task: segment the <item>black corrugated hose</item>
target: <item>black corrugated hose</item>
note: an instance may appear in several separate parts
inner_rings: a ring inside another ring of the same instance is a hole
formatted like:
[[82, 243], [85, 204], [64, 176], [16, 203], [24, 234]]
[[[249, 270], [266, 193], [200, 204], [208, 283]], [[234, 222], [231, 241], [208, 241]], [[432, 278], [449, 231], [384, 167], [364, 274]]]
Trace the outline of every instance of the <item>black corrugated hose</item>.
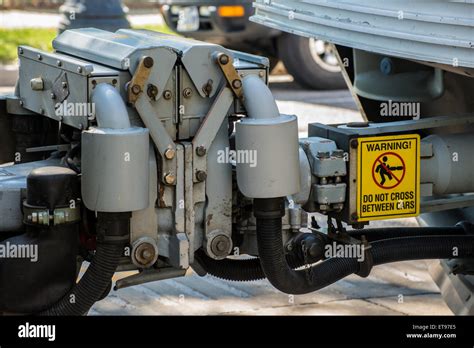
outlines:
[[92, 261], [86, 271], [77, 284], [75, 284], [68, 294], [51, 307], [38, 315], [85, 315], [95, 302], [101, 299], [108, 288], [118, 265], [120, 259], [129, 240], [131, 213], [99, 213], [97, 224], [97, 245], [95, 254]]
[[[262, 279], [267, 277], [278, 289], [291, 294], [305, 293], [317, 290], [329, 285], [353, 273], [361, 273], [361, 265], [357, 260], [349, 258], [335, 258], [327, 260], [309, 269], [295, 271], [294, 269], [303, 266], [304, 262], [289, 255], [284, 256], [283, 246], [281, 236], [281, 223], [283, 199], [272, 200], [254, 200], [257, 219], [257, 235], [260, 258], [244, 260], [237, 260], [227, 259], [218, 261], [210, 258], [201, 250], [196, 255], [197, 260], [209, 274], [222, 279], [234, 281], [249, 281]], [[406, 260], [438, 258], [454, 258], [453, 248], [458, 248], [458, 257], [472, 256], [474, 238], [466, 235], [473, 227], [469, 224], [459, 224], [453, 227], [405, 228], [381, 228], [349, 232], [353, 237], [360, 238], [363, 234], [372, 245], [370, 253], [371, 263], [369, 270], [373, 266], [379, 264]]]
[[[296, 271], [289, 266], [285, 259], [281, 231], [282, 233], [283, 198], [274, 198], [270, 199], [254, 199], [254, 212], [257, 219], [257, 238], [260, 261], [264, 273], [273, 286], [283, 292], [290, 294], [303, 294], [318, 290], [331, 284], [353, 273], [359, 273], [364, 265], [355, 258], [331, 258], [307, 269]], [[371, 248], [366, 250], [366, 259], [370, 258], [372, 262], [368, 270], [373, 266], [391, 262], [422, 259], [436, 259], [468, 257], [474, 256], [474, 236], [467, 235], [461, 236], [441, 236], [420, 236], [388, 239], [375, 241], [370, 244]]]

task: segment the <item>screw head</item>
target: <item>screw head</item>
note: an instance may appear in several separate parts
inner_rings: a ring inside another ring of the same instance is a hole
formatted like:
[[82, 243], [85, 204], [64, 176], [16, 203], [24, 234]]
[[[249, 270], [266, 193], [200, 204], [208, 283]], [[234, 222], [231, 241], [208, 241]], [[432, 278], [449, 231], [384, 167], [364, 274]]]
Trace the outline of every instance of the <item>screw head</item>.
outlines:
[[199, 170], [196, 173], [196, 179], [200, 182], [202, 182], [206, 180], [207, 178], [207, 173], [205, 171]]
[[19, 50], [19, 54], [23, 54], [24, 50], [23, 52], [23, 48], [20, 47]]
[[41, 54], [38, 54], [37, 57], [37, 59], [41, 61], [43, 58]]
[[175, 154], [175, 150], [171, 148], [169, 148], [165, 150], [164, 155], [166, 159], [170, 160], [174, 158]]
[[263, 78], [265, 75], [264, 71], [260, 71], [259, 73], [259, 77]]
[[144, 58], [143, 62], [145, 67], [149, 69], [149, 68], [153, 67], [154, 63], [154, 62], [153, 58], [152, 58], [148, 56]]
[[77, 71], [78, 73], [82, 73], [82, 67], [78, 66], [80, 67], [77, 67]]
[[62, 82], [62, 88], [66, 89], [68, 86], [67, 82]]
[[220, 64], [225, 65], [227, 65], [228, 64], [230, 60], [229, 56], [225, 54], [221, 54], [219, 57], [219, 60]]
[[166, 100], [170, 100], [172, 97], [172, 92], [169, 90], [165, 90], [163, 94], [164, 99]]
[[188, 98], [192, 96], [192, 92], [191, 88], [185, 88], [183, 91], [183, 96], [186, 98]]
[[350, 142], [350, 144], [351, 148], [356, 149], [358, 147], [358, 143], [357, 139], [352, 139]]
[[62, 66], [62, 62], [59, 60], [58, 59], [56, 63], [58, 67], [61, 67]]
[[206, 153], [206, 149], [205, 147], [201, 145], [196, 148], [196, 154], [201, 157], [205, 155]]
[[164, 179], [166, 184], [170, 185], [174, 184], [176, 179], [174, 174], [170, 173], [166, 173]]
[[53, 93], [50, 94], [51, 99], [54, 99], [52, 100], [56, 99], [56, 95]]
[[138, 85], [133, 85], [131, 89], [132, 93], [136, 95], [140, 93], [141, 91], [141, 87]]
[[210, 245], [210, 250], [215, 256], [219, 257], [223, 257], [227, 256], [229, 251], [231, 247], [231, 243], [230, 239], [226, 236], [221, 234], [222, 235], [218, 235], [211, 240]]
[[241, 80], [237, 79], [232, 82], [232, 86], [237, 89], [241, 88], [242, 87], [242, 83]]

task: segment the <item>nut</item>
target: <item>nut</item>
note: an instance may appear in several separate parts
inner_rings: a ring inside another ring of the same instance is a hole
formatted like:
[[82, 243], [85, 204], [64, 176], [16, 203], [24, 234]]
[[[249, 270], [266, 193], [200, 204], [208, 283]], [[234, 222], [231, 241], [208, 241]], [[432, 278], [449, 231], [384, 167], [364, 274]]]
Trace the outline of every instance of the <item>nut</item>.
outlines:
[[330, 158], [330, 153], [326, 151], [318, 151], [317, 154], [317, 158], [322, 159], [326, 159]]
[[175, 154], [175, 150], [171, 148], [169, 148], [165, 150], [164, 155], [166, 159], [170, 160], [174, 158]]
[[205, 147], [201, 145], [196, 148], [196, 154], [201, 157], [205, 155], [206, 153], [206, 149]]
[[173, 185], [174, 184], [176, 179], [174, 174], [172, 173], [167, 173], [166, 175], [165, 173], [164, 179], [165, 183], [169, 185]]
[[196, 179], [200, 182], [201, 182], [205, 181], [207, 177], [207, 173], [205, 171], [199, 170], [196, 173]]

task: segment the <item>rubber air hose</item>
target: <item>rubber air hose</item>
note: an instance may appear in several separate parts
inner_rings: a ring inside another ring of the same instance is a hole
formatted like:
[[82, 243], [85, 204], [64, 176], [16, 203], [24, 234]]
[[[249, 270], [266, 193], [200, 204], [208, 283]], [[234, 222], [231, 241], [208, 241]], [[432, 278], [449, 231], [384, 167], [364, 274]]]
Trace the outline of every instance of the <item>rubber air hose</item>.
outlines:
[[77, 284], [60, 300], [50, 308], [38, 314], [41, 315], [50, 315], [54, 316], [67, 315], [85, 315], [94, 303], [101, 299], [109, 287], [112, 279], [124, 250], [129, 240], [131, 213], [99, 213], [97, 224], [97, 245], [95, 254], [88, 268]]
[[[257, 219], [257, 238], [260, 261], [264, 273], [273, 286], [283, 292], [290, 294], [304, 294], [321, 289], [349, 275], [360, 271], [362, 264], [355, 258], [331, 258], [307, 269], [296, 271], [289, 266], [285, 258], [282, 240], [282, 234], [283, 198], [278, 198], [254, 200], [254, 213]], [[371, 243], [371, 248], [366, 250], [372, 257], [372, 266], [389, 262], [419, 259], [437, 259], [474, 256], [474, 236], [418, 236], [411, 237], [382, 240]]]

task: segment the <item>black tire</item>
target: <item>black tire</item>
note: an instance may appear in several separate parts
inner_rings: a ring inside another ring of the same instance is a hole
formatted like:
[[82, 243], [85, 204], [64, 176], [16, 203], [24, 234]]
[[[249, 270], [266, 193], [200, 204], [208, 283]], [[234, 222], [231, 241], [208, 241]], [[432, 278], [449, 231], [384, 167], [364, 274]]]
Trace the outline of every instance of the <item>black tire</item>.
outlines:
[[295, 81], [304, 87], [314, 89], [319, 89], [324, 90], [343, 89], [347, 87], [339, 68], [335, 65], [326, 63], [323, 59], [319, 58], [312, 52], [310, 42], [311, 39], [290, 34], [283, 34], [278, 41], [278, 50], [279, 56], [283, 62], [288, 72], [294, 77]]

